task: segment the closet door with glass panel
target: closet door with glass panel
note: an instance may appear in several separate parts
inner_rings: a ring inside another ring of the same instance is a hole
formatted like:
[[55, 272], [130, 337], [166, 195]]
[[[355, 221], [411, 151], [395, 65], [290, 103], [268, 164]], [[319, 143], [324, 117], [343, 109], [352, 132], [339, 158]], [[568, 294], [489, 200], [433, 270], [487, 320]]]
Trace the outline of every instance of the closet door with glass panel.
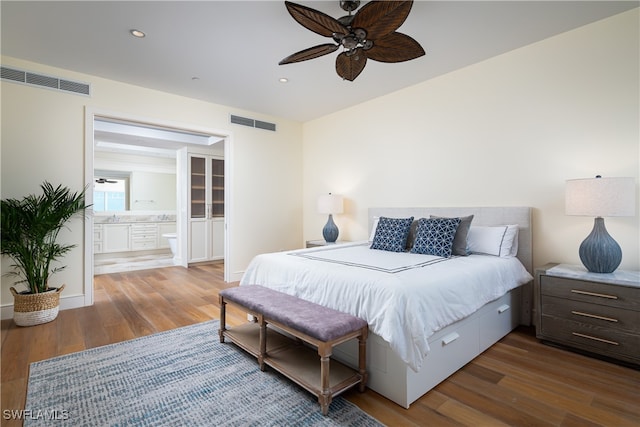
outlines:
[[189, 154], [189, 183], [190, 187], [189, 198], [189, 263], [223, 259], [224, 255], [224, 160], [213, 156]]

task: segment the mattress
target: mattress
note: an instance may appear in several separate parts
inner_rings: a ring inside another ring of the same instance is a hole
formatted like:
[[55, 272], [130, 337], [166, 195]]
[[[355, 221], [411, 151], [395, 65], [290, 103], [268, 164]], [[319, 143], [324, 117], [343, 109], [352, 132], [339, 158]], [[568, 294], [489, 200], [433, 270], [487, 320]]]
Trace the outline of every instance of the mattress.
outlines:
[[251, 262], [241, 280], [240, 285], [262, 285], [322, 305], [360, 317], [368, 322], [370, 330], [387, 341], [394, 352], [415, 371], [419, 370], [429, 351], [428, 338], [442, 328], [473, 313], [487, 303], [500, 297], [512, 289], [527, 283], [533, 279], [517, 258], [484, 255], [444, 258], [428, 255], [370, 250], [368, 241], [356, 243], [258, 255]]

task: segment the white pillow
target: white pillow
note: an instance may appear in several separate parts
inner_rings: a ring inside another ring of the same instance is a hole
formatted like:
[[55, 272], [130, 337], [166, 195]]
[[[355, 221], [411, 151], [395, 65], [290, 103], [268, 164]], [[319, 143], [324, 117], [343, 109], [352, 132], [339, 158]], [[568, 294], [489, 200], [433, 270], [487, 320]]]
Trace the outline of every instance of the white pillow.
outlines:
[[485, 254], [503, 257], [512, 257], [517, 255], [518, 247], [518, 225], [505, 225], [503, 226], [471, 226], [467, 238], [467, 249], [469, 253]]
[[376, 216], [374, 216], [373, 219], [373, 225], [371, 231], [370, 230], [369, 242], [373, 242], [377, 228], [379, 221], [380, 217]]

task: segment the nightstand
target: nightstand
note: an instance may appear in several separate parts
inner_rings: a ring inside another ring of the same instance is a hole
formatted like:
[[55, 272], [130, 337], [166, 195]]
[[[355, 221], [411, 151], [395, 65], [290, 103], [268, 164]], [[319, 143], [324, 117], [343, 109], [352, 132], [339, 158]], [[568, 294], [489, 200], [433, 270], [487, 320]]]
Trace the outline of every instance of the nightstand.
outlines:
[[562, 264], [549, 264], [536, 270], [534, 291], [536, 335], [539, 339], [634, 364], [640, 365], [640, 272], [620, 270], [607, 274], [591, 273], [581, 266]]
[[349, 243], [349, 241], [339, 240], [335, 242], [331, 243], [329, 243], [324, 240], [310, 240], [306, 241], [306, 248], [310, 248], [323, 246], [338, 245], [340, 244]]

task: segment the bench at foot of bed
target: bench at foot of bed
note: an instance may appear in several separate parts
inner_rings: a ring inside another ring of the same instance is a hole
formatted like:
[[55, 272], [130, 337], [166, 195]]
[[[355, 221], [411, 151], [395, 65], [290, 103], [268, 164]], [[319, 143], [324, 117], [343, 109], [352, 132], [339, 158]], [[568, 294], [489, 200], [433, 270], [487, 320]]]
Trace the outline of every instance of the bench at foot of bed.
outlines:
[[[225, 337], [249, 353], [257, 357], [260, 369], [264, 370], [267, 364], [317, 396], [323, 415], [327, 414], [329, 405], [333, 397], [358, 384], [359, 390], [364, 392], [367, 379], [366, 368], [366, 341], [368, 333], [367, 323], [362, 319], [261, 286], [250, 285], [226, 289], [220, 292], [220, 341], [224, 343]], [[334, 346], [352, 339], [358, 339], [358, 369], [354, 370], [330, 358]], [[257, 321], [226, 329], [226, 304], [237, 307], [254, 317]], [[317, 353], [309, 345], [317, 349]]]

